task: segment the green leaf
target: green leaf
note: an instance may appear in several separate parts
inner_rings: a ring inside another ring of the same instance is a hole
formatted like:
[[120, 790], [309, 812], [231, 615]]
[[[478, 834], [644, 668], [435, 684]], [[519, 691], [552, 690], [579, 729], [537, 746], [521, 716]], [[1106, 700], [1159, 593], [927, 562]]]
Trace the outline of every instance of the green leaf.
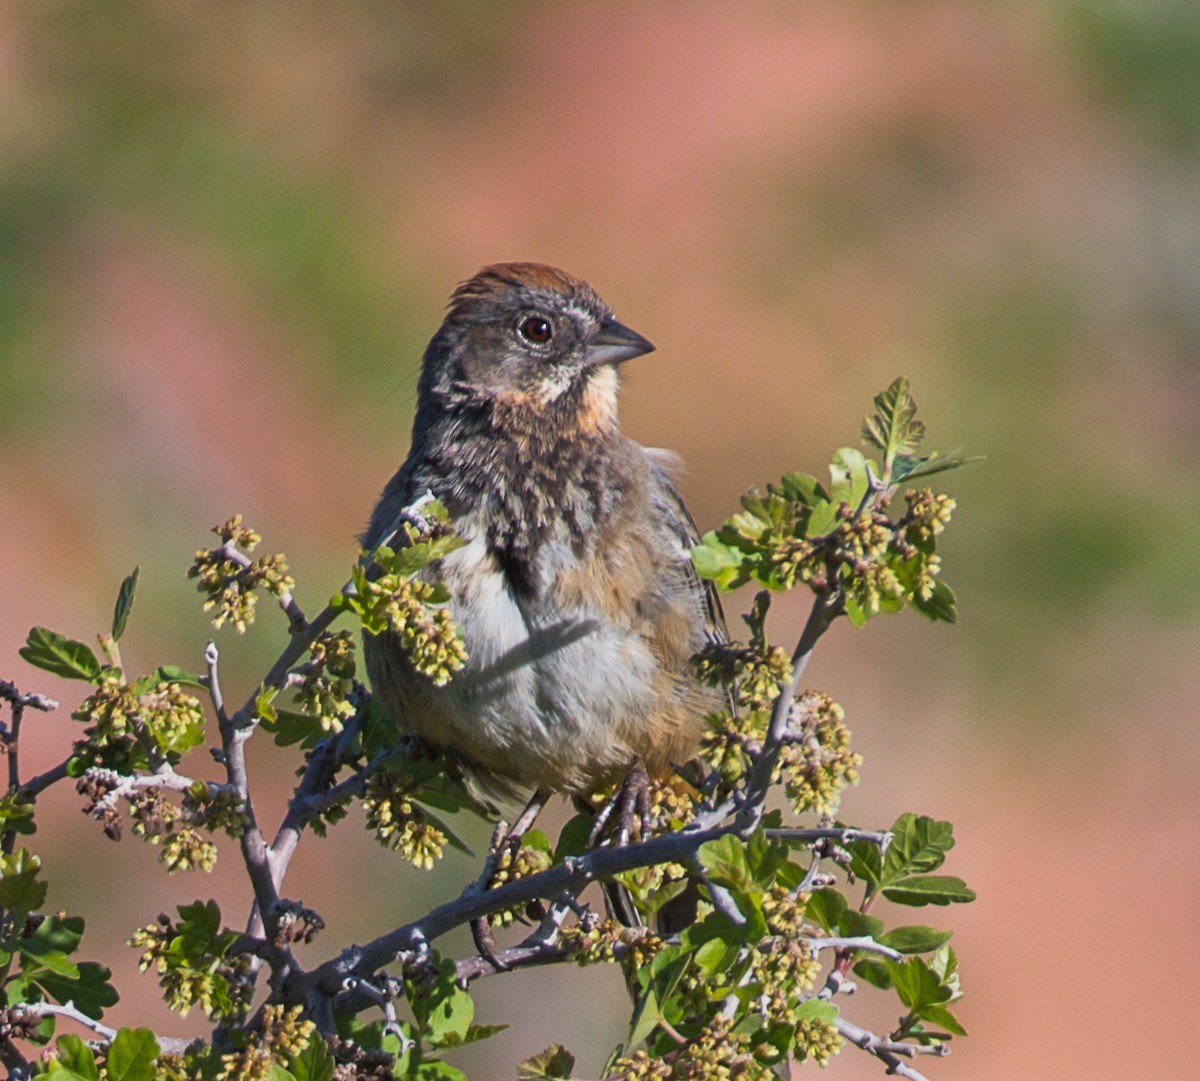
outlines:
[[952, 991], [951, 1001], [962, 996], [959, 981], [957, 957], [954, 950], [946, 944], [938, 949], [929, 961], [929, 968], [936, 973], [943, 984]]
[[899, 455], [912, 455], [923, 440], [925, 433], [924, 424], [916, 419], [916, 404], [911, 395], [906, 377], [897, 377], [887, 390], [874, 398], [877, 412], [864, 418], [861, 434], [864, 440], [884, 455], [884, 469], [890, 479], [893, 460]]
[[560, 862], [564, 857], [579, 855], [585, 851], [594, 820], [592, 814], [580, 813], [572, 817], [562, 828], [555, 848], [554, 855], [555, 862]]
[[69, 955], [77, 949], [82, 938], [85, 924], [83, 917], [46, 916], [28, 938], [36, 940]]
[[692, 548], [691, 557], [694, 568], [699, 578], [713, 580], [721, 590], [729, 588], [740, 578], [741, 568], [745, 558], [741, 551], [725, 544], [718, 538], [716, 533], [710, 531], [704, 535], [701, 544]]
[[922, 1008], [920, 1015], [922, 1020], [939, 1026], [954, 1035], [965, 1036], [969, 1034], [952, 1013], [942, 1005], [931, 1004]]
[[7, 856], [0, 856], [0, 907], [27, 914], [41, 907], [45, 901], [47, 884], [38, 880], [41, 865], [39, 858], [23, 847]]
[[933, 904], [943, 906], [953, 903], [967, 903], [976, 900], [976, 893], [967, 887], [964, 881], [956, 877], [936, 875], [919, 875], [906, 878], [896, 885], [884, 888], [883, 895], [893, 902], [913, 906]]
[[785, 497], [808, 508], [813, 508], [821, 502], [829, 502], [829, 496], [816, 477], [808, 474], [794, 472], [785, 475], [781, 478], [780, 489]]
[[69, 639], [44, 627], [33, 627], [28, 634], [26, 645], [19, 650], [19, 655], [30, 664], [64, 678], [92, 681], [100, 674], [101, 666], [91, 648], [84, 643]]
[[14, 835], [30, 835], [37, 831], [34, 819], [34, 805], [32, 801], [27, 801], [18, 790], [11, 790], [0, 797], [0, 833], [10, 832]]
[[297, 1081], [332, 1081], [336, 1064], [323, 1038], [315, 1032], [302, 1050], [288, 1062], [290, 1071]]
[[136, 565], [131, 574], [124, 579], [120, 587], [114, 610], [111, 631], [114, 640], [119, 640], [125, 631], [128, 618], [131, 611], [137, 588], [140, 571], [140, 567]]
[[876, 957], [868, 957], [860, 960], [854, 964], [853, 971], [859, 978], [882, 990], [889, 990], [892, 986], [891, 976], [885, 961]]
[[901, 1000], [908, 1009], [919, 1016], [925, 1007], [947, 1001], [951, 995], [950, 990], [943, 985], [937, 976], [921, 958], [911, 958], [904, 962], [886, 961], [895, 988]]
[[423, 1039], [430, 1045], [435, 1047], [465, 1039], [474, 1017], [474, 1004], [470, 994], [458, 987], [454, 961], [443, 961], [435, 979], [409, 979], [405, 981], [408, 998]]
[[914, 925], [895, 928], [878, 938], [879, 943], [906, 954], [918, 954], [930, 952], [945, 944], [952, 937], [952, 932], [939, 930], [929, 926]]
[[716, 839], [706, 842], [700, 846], [697, 856], [708, 877], [717, 883], [731, 889], [750, 890], [755, 887], [747, 859], [744, 842], [731, 834], [726, 834]]
[[791, 1015], [795, 1020], [806, 1019], [813, 1019], [833, 1023], [839, 1015], [838, 1007], [824, 999], [813, 997], [798, 1006]]
[[73, 980], [79, 978], [79, 969], [65, 953], [44, 942], [33, 939], [19, 939], [15, 945], [24, 958], [28, 959], [33, 965], [21, 965], [35, 979], [40, 971], [44, 970]]
[[839, 933], [846, 913], [849, 909], [847, 898], [837, 890], [830, 888], [813, 890], [806, 907], [806, 915], [817, 922], [826, 932]]
[[851, 624], [857, 628], [864, 626], [871, 617], [871, 613], [866, 610], [851, 593], [847, 593], [844, 600], [845, 612]]
[[[652, 981], [641, 991], [631, 1016], [627, 1045], [631, 1047], [637, 1046], [653, 1032], [663, 1018], [657, 981]], [[681, 970], [688, 966], [684, 965], [679, 966]]]
[[444, 1062], [434, 1060], [420, 1063], [409, 1075], [416, 1081], [468, 1081], [467, 1075], [460, 1070]]
[[177, 665], [162, 665], [155, 669], [151, 677], [156, 685], [159, 682], [172, 682], [180, 684], [190, 685], [204, 690], [208, 687], [201, 676], [191, 673]]
[[849, 907], [840, 922], [841, 933], [847, 937], [869, 937], [877, 940], [883, 932], [883, 921], [877, 917]]
[[805, 528], [805, 537], [810, 538], [817, 538], [827, 536], [838, 525], [838, 502], [833, 500], [818, 500], [814, 505]]
[[103, 1014], [104, 1009], [113, 1005], [118, 1001], [118, 994], [109, 982], [112, 973], [108, 968], [95, 962], [82, 962], [78, 964], [79, 976], [75, 980], [49, 973], [39, 974], [35, 982], [54, 1000], [63, 1004], [70, 1002], [81, 1012], [94, 1019], [99, 1019]]
[[957, 451], [934, 454], [925, 458], [914, 458], [898, 455], [893, 470], [893, 482], [909, 482], [986, 460], [984, 456], [963, 456]]
[[261, 727], [272, 735], [277, 746], [284, 747], [299, 743], [304, 750], [310, 749], [328, 733], [323, 729], [320, 717], [267, 705], [266, 709], [270, 716], [265, 715], [260, 706]]
[[867, 493], [870, 484], [867, 469], [867, 460], [861, 452], [854, 448], [842, 448], [834, 453], [829, 467], [831, 476], [830, 497], [832, 503], [836, 504], [844, 502], [853, 510], [857, 510]]
[[911, 812], [906, 812], [897, 818], [890, 830], [891, 838], [884, 858], [881, 879], [884, 886], [890, 885], [906, 875], [934, 871], [943, 864], [946, 852], [954, 847], [953, 826], [949, 821], [938, 821], [928, 816], [919, 816]]
[[913, 607], [932, 621], [939, 621], [953, 624], [957, 622], [956, 596], [950, 586], [940, 579], [935, 579], [932, 594], [927, 599], [914, 592], [912, 600]]
[[477, 1025], [471, 1024], [464, 1035], [460, 1038], [456, 1037], [447, 1037], [438, 1045], [442, 1048], [458, 1047], [488, 1039], [508, 1029], [509, 1025], [503, 1024]]
[[575, 1057], [560, 1044], [553, 1044], [540, 1054], [527, 1059], [518, 1064], [517, 1071], [518, 1081], [533, 1081], [533, 1079], [552, 1079], [552, 1081], [569, 1081], [575, 1064]]
[[56, 1041], [56, 1052], [47, 1072], [49, 1076], [65, 1081], [75, 1081], [80, 1078], [84, 1081], [99, 1081], [100, 1076], [94, 1054], [88, 1046], [80, 1037], [71, 1034], [60, 1036]]
[[872, 892], [879, 887], [882, 875], [882, 857], [881, 846], [873, 841], [865, 839], [858, 839], [846, 846], [851, 854], [850, 870], [853, 875], [866, 883]]
[[109, 1046], [106, 1062], [106, 1081], [155, 1081], [154, 1063], [161, 1049], [153, 1032], [148, 1028], [129, 1029], [120, 1029]]

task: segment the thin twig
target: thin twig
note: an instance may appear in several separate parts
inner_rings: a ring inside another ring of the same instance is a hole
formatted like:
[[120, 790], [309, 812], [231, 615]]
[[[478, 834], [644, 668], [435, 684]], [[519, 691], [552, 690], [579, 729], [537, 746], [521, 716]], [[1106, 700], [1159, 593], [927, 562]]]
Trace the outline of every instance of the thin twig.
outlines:
[[0, 697], [8, 701], [11, 709], [11, 727], [3, 735], [8, 761], [8, 787], [13, 790], [20, 787], [19, 752], [20, 748], [20, 733], [24, 711], [28, 707], [48, 712], [58, 708], [58, 702], [43, 695], [32, 693], [23, 693], [11, 682], [0, 679]]
[[851, 936], [849, 937], [805, 937], [804, 939], [814, 951], [829, 949], [865, 950], [879, 953], [893, 960], [899, 961], [904, 956], [901, 952], [881, 944], [869, 936]]
[[21, 785], [19, 790], [23, 798], [30, 800], [35, 799], [40, 793], [53, 784], [68, 777], [68, 766], [71, 759], [69, 758], [41, 774], [37, 775]]
[[70, 1002], [62, 1005], [45, 1002], [39, 1002], [35, 1004], [22, 1004], [13, 1008], [20, 1013], [28, 1013], [37, 1017], [60, 1016], [75, 1022], [88, 1029], [105, 1041], [110, 1041], [117, 1035], [117, 1030], [109, 1027], [81, 1012]]
[[849, 1042], [877, 1058], [887, 1066], [887, 1073], [914, 1081], [929, 1081], [925, 1076], [901, 1060], [901, 1056], [911, 1058], [921, 1055], [946, 1056], [951, 1050], [946, 1044], [925, 1045], [894, 1041], [878, 1036], [848, 1020], [839, 1014], [833, 1021], [840, 1035]]
[[825, 596], [817, 596], [791, 658], [792, 678], [780, 687], [780, 693], [774, 704], [763, 746], [752, 767], [745, 787], [744, 800], [737, 814], [739, 829], [747, 833], [752, 832], [761, 820], [766, 797], [769, 790], [801, 678], [817, 642], [833, 622], [840, 610], [840, 591]]
[[887, 831], [870, 831], [853, 828], [831, 827], [816, 828], [770, 828], [765, 831], [767, 838], [805, 843], [823, 840], [833, 840], [844, 845], [859, 840], [865, 840], [880, 845], [885, 845], [891, 840], [891, 834]]

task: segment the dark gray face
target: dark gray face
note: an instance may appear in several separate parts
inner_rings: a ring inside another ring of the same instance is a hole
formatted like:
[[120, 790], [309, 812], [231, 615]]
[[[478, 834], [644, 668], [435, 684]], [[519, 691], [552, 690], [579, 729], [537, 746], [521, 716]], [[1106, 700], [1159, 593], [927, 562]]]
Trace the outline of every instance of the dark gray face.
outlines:
[[444, 366], [443, 377], [470, 388], [478, 396], [528, 401], [532, 405], [545, 405], [588, 378], [594, 370], [652, 351], [652, 344], [615, 320], [602, 300], [585, 284], [559, 271], [531, 264], [510, 264], [487, 269], [456, 291], [450, 312], [430, 346], [429, 359]]
[[586, 372], [589, 345], [597, 335], [601, 324], [597, 313], [560, 296], [524, 292], [480, 304], [479, 321], [474, 320], [455, 350], [466, 380], [477, 388], [499, 394], [514, 394], [548, 401], [556, 398]]

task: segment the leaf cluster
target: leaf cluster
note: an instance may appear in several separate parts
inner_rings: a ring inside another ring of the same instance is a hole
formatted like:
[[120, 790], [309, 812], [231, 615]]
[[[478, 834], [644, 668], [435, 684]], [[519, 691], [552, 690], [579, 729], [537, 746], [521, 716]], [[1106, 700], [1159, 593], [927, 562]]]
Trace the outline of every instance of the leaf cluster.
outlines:
[[882, 463], [849, 446], [836, 451], [830, 462], [828, 486], [808, 473], [790, 473], [761, 491], [752, 488], [742, 499], [742, 511], [732, 516], [720, 529], [706, 534], [691, 555], [698, 574], [729, 591], [754, 580], [770, 590], [786, 590], [802, 583], [860, 626], [882, 612], [897, 612], [908, 604], [932, 620], [956, 621], [954, 591], [937, 577], [940, 567], [935, 540], [950, 518], [955, 501], [926, 489], [908, 489], [906, 513], [892, 514], [890, 503], [898, 486], [959, 467], [971, 460], [954, 454], [915, 455], [925, 435], [905, 379], [899, 377], [876, 401], [877, 412], [865, 418], [862, 435], [872, 448], [882, 453]]

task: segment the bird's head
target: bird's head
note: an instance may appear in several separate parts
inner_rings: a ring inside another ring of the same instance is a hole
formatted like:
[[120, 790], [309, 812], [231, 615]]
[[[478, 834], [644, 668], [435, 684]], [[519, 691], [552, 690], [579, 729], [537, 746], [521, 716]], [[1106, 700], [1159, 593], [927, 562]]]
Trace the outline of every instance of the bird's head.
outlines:
[[655, 349], [650, 342], [615, 319], [610, 309], [588, 284], [563, 271], [537, 263], [504, 263], [487, 267], [455, 289], [446, 317], [426, 352], [424, 382], [430, 390], [468, 394], [501, 406], [539, 413], [560, 402], [571, 402], [583, 426], [615, 423], [617, 383], [615, 365]]

